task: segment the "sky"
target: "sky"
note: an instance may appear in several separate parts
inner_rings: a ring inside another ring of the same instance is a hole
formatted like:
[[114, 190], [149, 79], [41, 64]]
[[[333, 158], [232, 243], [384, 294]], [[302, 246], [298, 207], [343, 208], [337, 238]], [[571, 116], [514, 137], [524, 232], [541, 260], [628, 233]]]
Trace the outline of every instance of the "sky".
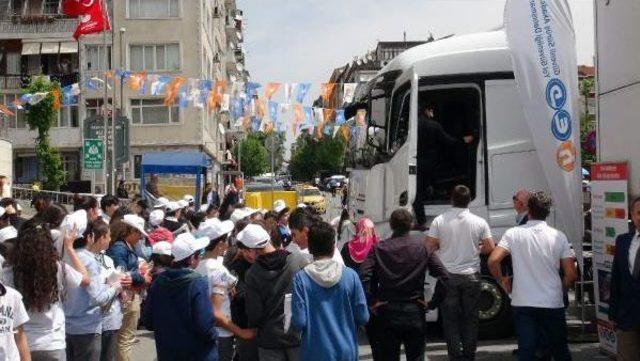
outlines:
[[[246, 64], [253, 80], [263, 84], [269, 81], [318, 83], [327, 81], [333, 69], [342, 66], [375, 47], [378, 41], [402, 40], [406, 30], [408, 40], [425, 40], [430, 31], [436, 38], [451, 34], [466, 34], [494, 29], [501, 26], [505, 0], [237, 0], [239, 8], [244, 11]], [[578, 63], [593, 65], [594, 34], [593, 0], [570, 0], [577, 37]]]

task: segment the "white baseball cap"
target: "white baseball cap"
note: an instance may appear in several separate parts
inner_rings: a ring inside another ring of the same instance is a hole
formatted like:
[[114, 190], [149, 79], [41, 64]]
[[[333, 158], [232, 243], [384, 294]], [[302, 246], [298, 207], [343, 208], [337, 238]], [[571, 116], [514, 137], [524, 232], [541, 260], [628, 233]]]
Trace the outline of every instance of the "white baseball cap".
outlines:
[[17, 229], [12, 226], [8, 226], [1, 229], [0, 230], [0, 243], [2, 243], [10, 239], [16, 238], [18, 237], [18, 233]]
[[243, 219], [249, 217], [252, 213], [247, 210], [249, 209], [243, 208], [236, 208], [232, 213], [230, 217], [230, 219], [234, 224]]
[[154, 254], [171, 256], [172, 254], [172, 247], [171, 243], [164, 241], [160, 241], [155, 243], [152, 247], [152, 253]]
[[297, 206], [297, 208], [306, 208], [307, 206], [307, 205], [303, 203], [299, 203]]
[[148, 235], [145, 230], [145, 223], [144, 219], [136, 215], [132, 214], [126, 214], [123, 218], [123, 222], [133, 227], [139, 231], [146, 237], [148, 237]]
[[201, 224], [198, 230], [198, 235], [202, 237], [206, 237], [210, 240], [214, 240], [219, 238], [232, 232], [235, 226], [230, 220], [223, 221], [221, 222], [215, 218], [210, 221], [206, 221]]
[[174, 261], [178, 262], [183, 260], [187, 258], [197, 252], [203, 249], [208, 245], [210, 241], [207, 237], [196, 238], [190, 233], [182, 233], [176, 237], [172, 245], [171, 251], [174, 258]]
[[165, 217], [165, 212], [159, 209], [156, 209], [149, 214], [149, 223], [153, 226], [159, 226], [163, 221]]
[[177, 204], [181, 207], [179, 208], [187, 208], [189, 206], [189, 202], [185, 200], [180, 200], [178, 202], [177, 200]]
[[170, 202], [166, 205], [165, 209], [167, 212], [171, 212], [176, 211], [182, 208], [179, 204], [178, 202]]
[[168, 204], [170, 202], [167, 198], [163, 197], [158, 197], [160, 198], [157, 198], [154, 208], [165, 208]]
[[190, 204], [195, 202], [195, 200], [193, 196], [188, 194], [183, 196], [183, 200]]
[[270, 236], [264, 228], [259, 225], [253, 224], [248, 224], [237, 236], [237, 240], [241, 243], [248, 248], [253, 249], [261, 249], [266, 247], [270, 241]]
[[88, 219], [87, 212], [81, 209], [74, 212], [66, 216], [61, 224], [60, 228], [63, 232], [62, 231], [63, 235], [65, 231], [72, 232], [75, 228], [78, 237], [83, 235], [88, 225]]
[[273, 209], [276, 213], [280, 213], [281, 212], [287, 208], [285, 201], [281, 199], [277, 199], [273, 204]]

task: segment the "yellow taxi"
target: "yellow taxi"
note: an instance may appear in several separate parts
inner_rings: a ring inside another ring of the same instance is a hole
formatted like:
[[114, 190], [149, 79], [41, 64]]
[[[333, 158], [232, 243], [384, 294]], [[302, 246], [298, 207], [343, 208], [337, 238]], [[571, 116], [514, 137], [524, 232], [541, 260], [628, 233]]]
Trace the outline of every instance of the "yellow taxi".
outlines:
[[325, 198], [321, 192], [317, 187], [305, 184], [304, 185], [300, 185], [295, 188], [298, 195], [298, 201], [312, 208], [317, 212], [321, 214], [326, 213], [326, 202]]

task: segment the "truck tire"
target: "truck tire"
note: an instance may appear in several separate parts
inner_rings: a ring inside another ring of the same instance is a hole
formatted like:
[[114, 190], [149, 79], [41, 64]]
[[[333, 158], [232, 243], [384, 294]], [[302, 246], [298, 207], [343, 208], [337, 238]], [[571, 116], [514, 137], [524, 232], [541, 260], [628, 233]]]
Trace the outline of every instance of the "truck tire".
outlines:
[[481, 287], [479, 321], [479, 338], [484, 339], [495, 339], [513, 336], [514, 332], [510, 297], [493, 279], [483, 277], [481, 281]]

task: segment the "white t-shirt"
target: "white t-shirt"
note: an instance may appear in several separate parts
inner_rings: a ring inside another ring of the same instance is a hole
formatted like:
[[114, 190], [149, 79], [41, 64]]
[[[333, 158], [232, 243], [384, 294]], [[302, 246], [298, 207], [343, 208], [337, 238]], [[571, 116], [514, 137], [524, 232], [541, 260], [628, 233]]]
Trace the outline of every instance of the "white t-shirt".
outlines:
[[471, 213], [469, 209], [457, 208], [452, 209], [440, 215], [433, 220], [428, 232], [428, 236], [439, 240], [439, 249], [436, 253], [448, 272], [455, 274], [470, 274], [479, 273], [481, 268], [480, 263], [480, 244], [481, 240], [491, 237], [491, 232], [487, 222], [483, 219]]
[[[197, 267], [196, 271], [206, 277], [207, 277], [209, 286], [209, 295], [218, 295], [223, 297], [222, 309], [221, 310], [224, 316], [231, 319], [230, 299], [229, 295], [232, 289], [236, 284], [238, 280], [235, 276], [233, 276], [223, 264], [221, 259], [213, 259], [209, 258], [200, 262], [199, 266]], [[221, 327], [216, 327], [217, 330], [220, 337], [229, 337], [233, 336], [233, 333]]]
[[[43, 312], [38, 312], [35, 310], [27, 310], [30, 320], [24, 324], [24, 328], [29, 346], [31, 351], [49, 351], [66, 349], [65, 334], [65, 317], [62, 304], [60, 300], [51, 305], [48, 309]], [[64, 276], [61, 265], [64, 263], [58, 262], [57, 279], [60, 298], [64, 296], [65, 290], [71, 289], [79, 287], [82, 280], [82, 275], [65, 262], [64, 267]], [[9, 267], [4, 269], [3, 278], [4, 283], [13, 287], [14, 283], [13, 274], [13, 269]]]
[[21, 294], [11, 287], [5, 286], [6, 290], [6, 294], [0, 297], [0, 360], [15, 361], [19, 361], [20, 359], [16, 343], [15, 344], [14, 333], [17, 328], [29, 321], [29, 317], [23, 304]]
[[564, 308], [562, 283], [559, 273], [561, 259], [571, 258], [573, 254], [565, 234], [549, 226], [543, 221], [529, 220], [527, 224], [507, 230], [498, 245], [511, 253], [512, 259], [514, 276], [511, 297], [513, 306], [547, 308]]

